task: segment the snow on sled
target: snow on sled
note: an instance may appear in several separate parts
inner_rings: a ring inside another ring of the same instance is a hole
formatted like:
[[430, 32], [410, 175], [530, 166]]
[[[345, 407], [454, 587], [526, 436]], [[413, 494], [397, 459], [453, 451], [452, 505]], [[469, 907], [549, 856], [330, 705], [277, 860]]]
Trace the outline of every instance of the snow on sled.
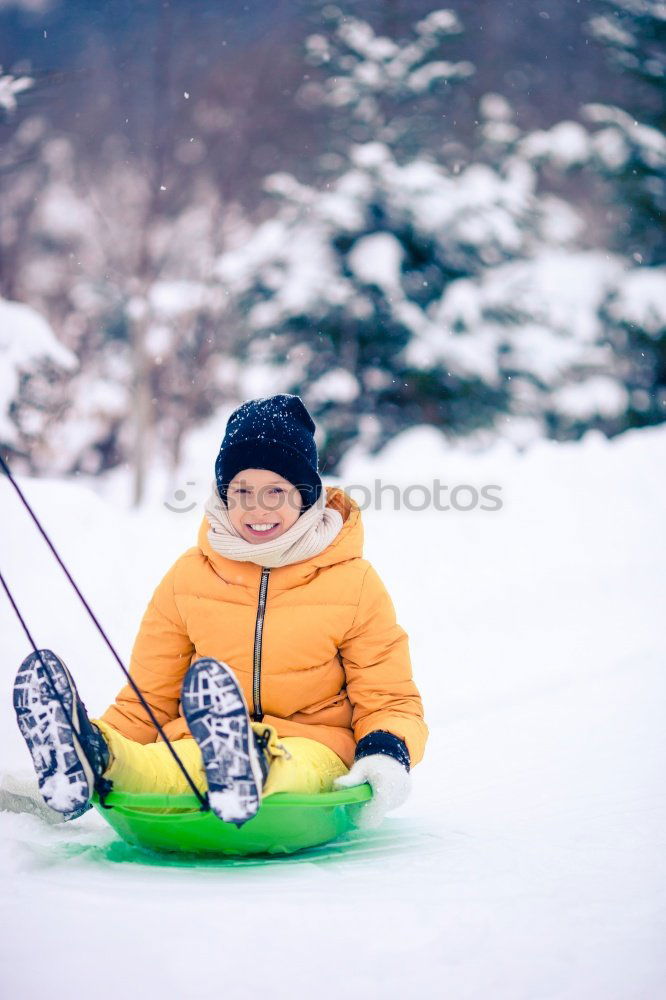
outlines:
[[307, 795], [276, 793], [264, 799], [256, 815], [239, 828], [235, 824], [223, 822], [212, 811], [203, 811], [194, 795], [167, 796], [156, 794], [133, 794], [112, 790], [104, 797], [104, 806], [96, 793], [92, 802], [104, 818], [127, 843], [159, 852], [171, 852], [209, 856], [269, 854], [285, 855], [329, 842], [343, 835], [354, 826], [351, 807], [369, 800], [373, 795], [368, 783], [348, 789]]

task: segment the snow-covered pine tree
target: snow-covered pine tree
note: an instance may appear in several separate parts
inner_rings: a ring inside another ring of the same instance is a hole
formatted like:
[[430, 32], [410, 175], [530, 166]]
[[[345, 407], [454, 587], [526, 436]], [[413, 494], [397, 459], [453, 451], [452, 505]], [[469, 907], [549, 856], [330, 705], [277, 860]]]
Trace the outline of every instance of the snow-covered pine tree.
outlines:
[[580, 113], [587, 126], [569, 120], [524, 138], [520, 150], [535, 166], [547, 162], [564, 170], [590, 169], [605, 185], [609, 215], [615, 221], [610, 233], [610, 248], [623, 257], [623, 268], [606, 287], [597, 309], [605, 343], [613, 355], [615, 376], [624, 385], [624, 406], [599, 424], [608, 435], [666, 420], [666, 150], [664, 88], [666, 76], [666, 21], [663, 5], [652, 0], [596, 0], [597, 11], [587, 26], [594, 37], [607, 48], [611, 61], [628, 80], [626, 107], [598, 103], [584, 105]]
[[610, 62], [620, 73], [635, 84], [629, 90], [630, 96], [623, 108], [596, 103], [584, 106], [583, 114], [596, 128], [595, 154], [598, 167], [611, 182], [616, 197], [624, 209], [617, 234], [618, 249], [640, 263], [651, 266], [666, 264], [666, 60], [666, 13], [660, 0], [595, 0], [596, 14], [589, 20], [589, 29], [593, 37], [606, 48]]
[[[315, 46], [336, 78], [322, 90], [342, 115], [357, 121], [357, 101], [369, 100], [364, 119], [368, 140], [350, 145], [344, 169], [322, 188], [304, 185], [290, 175], [272, 175], [266, 185], [277, 199], [276, 214], [219, 261], [218, 274], [233, 292], [237, 322], [246, 330], [245, 359], [272, 367], [282, 389], [300, 393], [326, 433], [321, 445], [323, 467], [331, 472], [350, 443], [357, 440], [375, 452], [399, 431], [418, 423], [432, 423], [450, 436], [473, 435], [482, 442], [500, 430], [521, 444], [538, 435], [575, 436], [626, 402], [613, 369], [611, 352], [597, 343], [599, 293], [618, 268], [614, 259], [572, 256], [582, 223], [561, 199], [537, 191], [538, 172], [519, 150], [522, 134], [506, 117], [506, 102], [490, 95], [484, 103], [486, 150], [494, 143], [492, 155], [448, 165], [430, 153], [398, 157], [391, 140], [399, 137], [386, 104], [400, 73], [439, 80], [441, 61], [431, 54], [434, 70], [420, 52], [418, 70], [412, 69], [413, 40], [399, 44], [376, 36], [355, 18], [344, 39], [355, 43], [355, 56], [346, 56], [347, 78], [341, 78], [333, 47], [318, 35]], [[566, 307], [562, 305], [561, 279], [568, 283]], [[390, 74], [376, 65], [382, 59], [395, 68]], [[370, 83], [382, 98], [363, 96]], [[446, 22], [443, 10], [429, 20]]]
[[344, 158], [350, 142], [357, 144], [374, 141], [389, 145], [397, 159], [402, 160], [442, 146], [442, 107], [451, 88], [476, 72], [471, 61], [446, 59], [448, 41], [464, 31], [460, 20], [453, 10], [434, 10], [414, 24], [411, 37], [400, 41], [376, 33], [368, 23], [332, 5], [326, 5], [320, 14], [329, 31], [311, 35], [306, 40], [306, 59], [311, 65], [325, 70], [325, 76], [312, 79], [309, 74], [296, 99], [307, 107], [332, 109], [335, 113], [330, 119], [331, 142], [323, 157], [324, 164], [338, 153]]
[[[73, 139], [54, 130], [43, 108], [23, 109], [24, 93], [33, 79], [0, 74], [0, 114], [10, 121], [0, 153], [0, 264], [0, 296], [28, 304], [45, 319], [68, 357], [74, 356], [79, 365], [56, 365], [52, 356], [38, 366], [24, 364], [11, 412], [32, 412], [30, 447], [24, 449], [26, 466], [36, 474], [100, 473], [123, 462], [133, 463], [135, 500], [140, 501], [147, 468], [155, 455], [172, 468], [178, 464], [182, 434], [195, 422], [208, 416], [234, 391], [236, 374], [219, 321], [226, 292], [212, 277], [213, 263], [240, 214], [235, 205], [224, 204], [208, 169], [197, 166], [203, 156], [203, 141], [174, 142], [165, 110], [175, 113], [176, 103], [162, 84], [165, 62], [178, 57], [177, 40], [166, 30], [154, 50], [153, 132], [148, 165], [142, 162], [123, 134], [107, 134], [93, 162]], [[47, 75], [35, 74], [41, 89], [54, 85]]]
[[598, 11], [588, 24], [594, 37], [606, 47], [609, 57], [618, 70], [641, 85], [632, 88], [632, 100], [623, 108], [599, 104], [587, 105], [583, 110], [585, 117], [598, 128], [594, 136], [595, 161], [623, 209], [616, 244], [639, 268], [632, 267], [611, 290], [601, 310], [613, 344], [623, 359], [628, 398], [624, 427], [646, 426], [666, 420], [666, 10], [658, 0], [597, 0]]
[[[218, 192], [204, 177], [176, 189], [186, 193], [167, 203], [163, 192], [154, 193], [137, 161], [110, 139], [94, 184], [68, 138], [53, 134], [42, 117], [33, 115], [24, 119], [3, 152], [3, 162], [26, 162], [19, 176], [9, 169], [2, 180], [4, 228], [12, 242], [4, 256], [3, 276], [15, 299], [28, 303], [47, 319], [59, 342], [79, 361], [76, 367], [51, 366], [49, 378], [39, 377], [34, 365], [20, 383], [20, 399], [44, 415], [39, 431], [33, 417], [33, 436], [26, 457], [31, 472], [52, 474], [99, 473], [133, 459], [140, 429], [144, 450], [140, 476], [151, 454], [160, 453], [166, 465], [178, 463], [181, 436], [193, 422], [208, 416], [233, 391], [234, 371], [217, 323], [224, 307], [225, 292], [212, 278], [213, 263], [237, 214], [230, 205], [223, 214]], [[144, 425], [138, 429], [137, 395], [140, 385]]]
[[53, 394], [53, 385], [62, 374], [76, 372], [78, 365], [76, 357], [58, 342], [47, 322], [34, 310], [22, 303], [0, 299], [0, 354], [2, 358], [2, 377], [0, 381], [0, 447], [2, 451], [16, 457], [23, 472], [33, 468], [34, 453], [42, 451], [45, 427], [57, 412], [59, 397]]

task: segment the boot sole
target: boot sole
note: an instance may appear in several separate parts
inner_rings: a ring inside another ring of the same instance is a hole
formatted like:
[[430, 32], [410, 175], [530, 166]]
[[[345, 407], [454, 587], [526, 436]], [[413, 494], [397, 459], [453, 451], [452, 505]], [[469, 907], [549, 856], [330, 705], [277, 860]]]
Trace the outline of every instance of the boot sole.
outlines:
[[54, 686], [74, 726], [78, 727], [77, 692], [75, 684], [65, 665], [51, 651], [41, 650], [39, 656], [33, 652], [21, 664], [14, 683], [13, 702], [19, 728], [31, 755], [41, 794], [48, 806], [68, 819], [76, 818], [89, 809], [94, 783], [93, 774], [77, 736], [53, 690]]
[[209, 803], [213, 812], [222, 820], [240, 826], [256, 815], [260, 805], [262, 782], [261, 766], [253, 742], [253, 734], [247, 704], [242, 690], [230, 668], [217, 660], [205, 658], [193, 663], [184, 678], [181, 696], [182, 708], [191, 733], [201, 750], [207, 780]]

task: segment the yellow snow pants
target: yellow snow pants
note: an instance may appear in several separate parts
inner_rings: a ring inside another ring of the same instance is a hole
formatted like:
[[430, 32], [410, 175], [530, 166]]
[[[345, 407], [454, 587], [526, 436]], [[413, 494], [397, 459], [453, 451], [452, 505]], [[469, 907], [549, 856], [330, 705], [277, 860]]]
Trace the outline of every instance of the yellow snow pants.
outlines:
[[[271, 759], [269, 771], [262, 793], [262, 797], [281, 792], [308, 794], [330, 791], [335, 778], [348, 773], [348, 768], [332, 749], [314, 740], [301, 737], [284, 737], [279, 741], [274, 727], [251, 721], [252, 728], [258, 733], [270, 730], [268, 749]], [[111, 761], [103, 776], [112, 781], [117, 790], [136, 793], [184, 794], [191, 790], [183, 774], [163, 741], [144, 745], [129, 739], [101, 720], [91, 720], [100, 730], [109, 748]], [[183, 738], [172, 744], [200, 792], [208, 790], [200, 747], [193, 738]]]

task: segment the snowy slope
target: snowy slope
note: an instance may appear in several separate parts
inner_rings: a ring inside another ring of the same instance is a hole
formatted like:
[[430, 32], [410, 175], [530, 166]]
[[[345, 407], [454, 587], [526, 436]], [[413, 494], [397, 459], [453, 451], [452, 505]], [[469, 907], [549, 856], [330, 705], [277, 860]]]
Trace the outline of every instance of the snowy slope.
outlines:
[[[500, 485], [503, 507], [497, 511], [365, 510], [366, 550], [386, 582], [410, 639], [415, 676], [423, 694], [431, 736], [424, 761], [415, 768], [413, 796], [377, 830], [312, 854], [270, 862], [230, 862], [193, 868], [140, 864], [95, 813], [67, 825], [50, 826], [35, 816], [0, 813], [1, 912], [0, 989], [5, 997], [62, 999], [89, 986], [98, 997], [203, 997], [348, 998], [440, 996], [457, 1000], [653, 1000], [664, 991], [665, 784], [663, 576], [666, 427], [625, 434], [611, 443], [592, 433], [579, 444], [538, 443], [522, 456], [502, 444], [486, 455], [447, 448], [426, 428], [407, 433], [373, 463], [350, 454], [339, 485], [374, 482]], [[177, 516], [153, 500], [135, 514], [97, 489], [60, 481], [20, 481], [125, 660], [152, 589], [175, 557], [195, 541], [202, 507]], [[5, 480], [0, 485], [4, 537], [1, 565], [40, 644], [56, 649], [74, 671], [91, 713], [102, 711], [120, 685], [118, 671]], [[26, 774], [30, 764], [11, 712], [9, 694], [15, 668], [29, 649], [5, 600], [0, 603], [4, 695], [0, 702], [0, 738], [4, 771]]]

